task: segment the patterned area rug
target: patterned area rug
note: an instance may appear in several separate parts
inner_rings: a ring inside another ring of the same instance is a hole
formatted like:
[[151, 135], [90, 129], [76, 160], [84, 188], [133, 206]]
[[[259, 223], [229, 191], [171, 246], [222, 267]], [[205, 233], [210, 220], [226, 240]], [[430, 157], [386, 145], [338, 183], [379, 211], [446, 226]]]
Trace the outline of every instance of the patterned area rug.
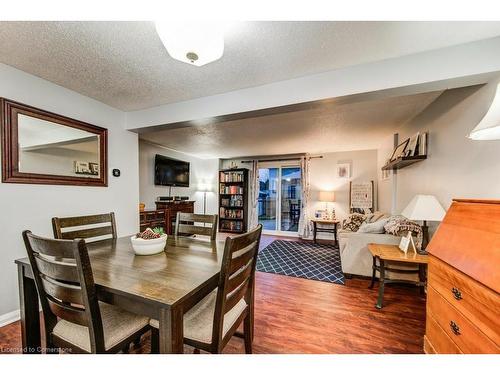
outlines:
[[342, 272], [339, 250], [337, 246], [324, 244], [315, 244], [311, 242], [301, 242], [280, 240], [276, 240], [259, 252], [256, 268], [258, 271], [296, 277], [329, 282], [344, 285], [344, 276]]

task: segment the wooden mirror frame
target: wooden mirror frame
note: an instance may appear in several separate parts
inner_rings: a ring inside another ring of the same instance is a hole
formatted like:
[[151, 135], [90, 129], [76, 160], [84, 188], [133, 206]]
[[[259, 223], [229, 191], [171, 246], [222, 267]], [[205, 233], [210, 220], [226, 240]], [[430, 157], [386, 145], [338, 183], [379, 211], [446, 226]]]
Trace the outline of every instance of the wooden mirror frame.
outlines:
[[[107, 129], [76, 120], [3, 98], [0, 98], [0, 120], [2, 151], [2, 183], [9, 183], [64, 185], [91, 186], [99, 186], [103, 187], [107, 186], [107, 173], [108, 169], [107, 164], [108, 159], [107, 150]], [[99, 178], [91, 178], [67, 176], [19, 172], [18, 120], [18, 114], [22, 114], [39, 119], [82, 130], [95, 134], [99, 136], [99, 167], [100, 169]]]

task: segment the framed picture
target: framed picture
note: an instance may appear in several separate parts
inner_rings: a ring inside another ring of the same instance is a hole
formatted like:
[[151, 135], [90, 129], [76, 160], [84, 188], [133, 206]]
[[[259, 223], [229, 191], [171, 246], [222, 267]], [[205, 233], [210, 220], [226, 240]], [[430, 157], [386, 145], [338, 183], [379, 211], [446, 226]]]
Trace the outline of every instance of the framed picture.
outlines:
[[411, 232], [407, 232], [409, 233], [407, 235], [402, 237], [398, 248], [406, 254], [407, 254], [408, 250], [410, 250], [410, 244], [411, 246], [411, 250], [413, 250], [416, 254], [416, 248]]
[[325, 219], [327, 216], [327, 211], [325, 210], [316, 210], [315, 213], [315, 218], [318, 219]]
[[343, 179], [347, 179], [350, 178], [350, 164], [348, 163], [344, 163], [340, 164], [337, 164], [337, 178]]
[[390, 161], [393, 161], [397, 159], [402, 156], [405, 156], [405, 153], [410, 139], [408, 138], [396, 147], [393, 152], [392, 157], [391, 155]]
[[99, 167], [98, 163], [90, 162], [88, 163], [89, 167], [90, 173], [94, 175], [98, 175], [99, 173]]
[[74, 161], [74, 170], [76, 174], [89, 174], [91, 173], [90, 169], [89, 164], [88, 162], [76, 161]]

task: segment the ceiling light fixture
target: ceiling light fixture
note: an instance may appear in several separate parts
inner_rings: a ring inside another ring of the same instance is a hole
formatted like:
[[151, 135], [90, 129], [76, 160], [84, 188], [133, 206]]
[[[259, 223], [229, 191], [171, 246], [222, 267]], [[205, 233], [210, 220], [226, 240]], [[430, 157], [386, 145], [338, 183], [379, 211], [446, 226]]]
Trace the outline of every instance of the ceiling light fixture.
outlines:
[[202, 66], [221, 58], [224, 51], [224, 28], [221, 23], [194, 20], [192, 21], [159, 21], [155, 22], [157, 32], [165, 47], [170, 56], [175, 59], [196, 66]]
[[470, 139], [477, 140], [500, 140], [500, 82], [497, 86], [495, 95], [491, 104], [487, 112], [483, 118], [480, 122], [472, 131], [469, 136]]

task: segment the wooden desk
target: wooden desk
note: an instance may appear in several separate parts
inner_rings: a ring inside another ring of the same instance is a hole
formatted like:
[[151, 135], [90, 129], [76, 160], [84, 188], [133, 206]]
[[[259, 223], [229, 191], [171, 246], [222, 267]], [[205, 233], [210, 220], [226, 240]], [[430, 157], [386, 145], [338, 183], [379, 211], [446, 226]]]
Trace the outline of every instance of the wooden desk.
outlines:
[[[380, 276], [379, 281], [379, 293], [376, 305], [377, 309], [381, 309], [383, 305], [383, 297], [385, 284], [397, 282], [402, 283], [408, 283], [422, 287], [422, 292], [425, 285], [425, 273], [428, 262], [428, 256], [419, 254], [413, 251], [408, 251], [406, 254], [400, 250], [397, 245], [374, 244], [368, 244], [368, 248], [373, 258], [373, 270], [370, 288], [373, 288], [375, 281], [376, 272], [379, 271]], [[385, 275], [386, 270], [387, 271], [406, 274], [419, 274], [419, 281], [415, 282], [406, 280], [397, 280], [387, 279]], [[396, 262], [404, 264], [413, 264], [419, 268], [417, 270], [390, 268], [386, 266], [386, 262]]]
[[[99, 300], [118, 306], [129, 311], [160, 320], [159, 333], [160, 353], [183, 353], [183, 314], [217, 287], [224, 246], [224, 242], [220, 242], [184, 237], [169, 236], [165, 253], [149, 256], [135, 256], [128, 237], [88, 244], [89, 254]], [[15, 260], [18, 266], [22, 337], [23, 350], [28, 353], [37, 353], [41, 349], [39, 303], [31, 269], [27, 258]]]
[[[330, 233], [334, 234], [334, 238], [335, 244], [338, 244], [337, 235], [337, 227], [340, 222], [339, 220], [316, 219], [315, 219], [310, 219], [313, 224], [313, 240], [315, 244], [316, 242], [317, 233], [323, 232], [324, 233]], [[331, 227], [318, 227], [318, 224], [323, 225], [328, 225]]]

